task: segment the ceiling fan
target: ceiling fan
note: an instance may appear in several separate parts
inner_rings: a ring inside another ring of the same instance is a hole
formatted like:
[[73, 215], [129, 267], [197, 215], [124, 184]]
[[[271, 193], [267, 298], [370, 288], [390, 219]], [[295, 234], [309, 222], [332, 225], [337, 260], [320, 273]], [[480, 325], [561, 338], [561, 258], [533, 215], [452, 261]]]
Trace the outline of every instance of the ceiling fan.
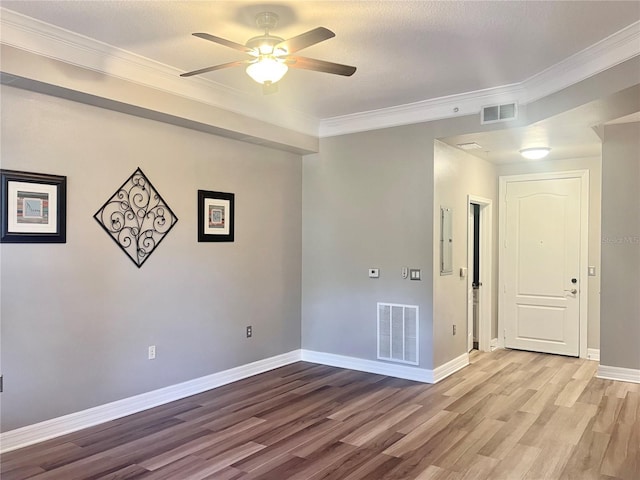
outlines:
[[279, 16], [271, 12], [262, 12], [256, 16], [256, 22], [259, 28], [264, 29], [264, 34], [250, 39], [244, 45], [206, 33], [193, 33], [194, 36], [246, 53], [253, 58], [235, 61], [205, 68], [181, 74], [180, 77], [188, 77], [230, 67], [246, 65], [246, 73], [257, 82], [263, 85], [263, 93], [268, 94], [277, 91], [276, 83], [285, 75], [289, 67], [316, 71], [345, 76], [350, 76], [355, 73], [356, 67], [293, 55], [294, 53], [335, 36], [333, 32], [323, 27], [318, 27], [309, 31], [286, 40], [268, 33], [277, 25]]

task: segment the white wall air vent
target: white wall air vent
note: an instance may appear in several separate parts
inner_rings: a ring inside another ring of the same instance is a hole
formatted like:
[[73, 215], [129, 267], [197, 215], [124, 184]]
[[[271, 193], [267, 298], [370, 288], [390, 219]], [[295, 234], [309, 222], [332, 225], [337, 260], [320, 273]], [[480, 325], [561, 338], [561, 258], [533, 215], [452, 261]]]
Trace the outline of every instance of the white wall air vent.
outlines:
[[486, 124], [509, 121], [517, 118], [517, 103], [509, 103], [509, 104], [486, 106], [481, 109], [481, 124]]
[[378, 303], [378, 318], [377, 322], [378, 328], [378, 359], [410, 364], [418, 365], [418, 327], [419, 311], [418, 306], [383, 303]]

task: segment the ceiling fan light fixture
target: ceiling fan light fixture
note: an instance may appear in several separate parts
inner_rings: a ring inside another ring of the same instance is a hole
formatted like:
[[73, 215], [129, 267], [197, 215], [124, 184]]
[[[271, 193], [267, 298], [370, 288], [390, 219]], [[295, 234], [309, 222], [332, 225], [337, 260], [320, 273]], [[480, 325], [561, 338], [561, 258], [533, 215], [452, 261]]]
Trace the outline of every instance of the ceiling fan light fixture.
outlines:
[[525, 158], [531, 160], [537, 160], [545, 158], [550, 152], [552, 148], [546, 147], [535, 147], [533, 148], [528, 148], [520, 150], [519, 153]]
[[355, 73], [356, 67], [305, 57], [291, 55], [299, 51], [334, 37], [335, 33], [324, 27], [318, 27], [293, 37], [286, 39], [270, 34], [270, 29], [276, 27], [278, 16], [271, 12], [262, 12], [256, 16], [257, 25], [264, 30], [264, 34], [249, 39], [244, 45], [233, 41], [203, 32], [194, 32], [194, 36], [211, 42], [231, 48], [253, 57], [246, 60], [238, 60], [179, 74], [183, 77], [189, 77], [241, 65], [246, 66], [246, 72], [255, 81], [263, 86], [263, 94], [274, 93], [277, 89], [276, 83], [287, 73], [289, 68], [315, 71], [344, 76], [350, 76]]
[[260, 84], [271, 83], [276, 83], [285, 75], [288, 70], [288, 66], [284, 62], [279, 60], [272, 56], [263, 56], [256, 62], [250, 64], [246, 69], [247, 74], [255, 81]]

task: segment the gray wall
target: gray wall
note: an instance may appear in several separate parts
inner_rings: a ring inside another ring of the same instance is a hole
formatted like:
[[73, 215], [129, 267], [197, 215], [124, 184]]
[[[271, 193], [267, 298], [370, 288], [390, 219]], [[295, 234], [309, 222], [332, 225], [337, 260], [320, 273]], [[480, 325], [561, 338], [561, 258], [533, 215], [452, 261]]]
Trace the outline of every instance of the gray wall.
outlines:
[[[467, 195], [481, 196], [492, 201], [492, 208], [495, 213], [497, 193], [497, 183], [495, 165], [436, 140], [434, 158], [434, 217], [435, 221], [434, 233], [434, 311], [434, 364], [440, 365], [467, 352], [467, 278], [460, 278], [459, 269], [467, 266], [467, 232], [468, 228]], [[439, 263], [440, 251], [438, 243], [440, 237], [439, 214], [441, 206], [452, 208], [453, 257], [453, 274], [441, 276]], [[497, 325], [497, 303], [496, 299], [497, 271], [492, 267], [492, 318], [491, 325]], [[497, 257], [494, 252], [492, 256], [492, 264], [497, 265]], [[452, 327], [455, 323], [457, 327], [457, 335], [453, 336]], [[497, 224], [497, 217], [494, 212], [492, 217], [493, 225]], [[497, 237], [493, 234], [493, 244], [497, 244]]]
[[607, 366], [640, 369], [640, 164], [640, 122], [626, 124], [605, 126], [604, 133], [602, 175], [602, 280], [601, 313], [602, 328], [601, 335], [601, 364]]
[[[1, 358], [6, 390], [2, 395], [2, 430], [8, 430], [208, 374], [299, 348], [308, 349], [369, 359], [376, 357], [375, 326], [377, 301], [418, 304], [421, 308], [420, 367], [431, 369], [458, 355], [458, 344], [433, 345], [442, 320], [434, 315], [434, 139], [505, 126], [480, 126], [477, 115], [322, 139], [319, 153], [302, 159], [297, 155], [9, 87], [2, 87], [2, 168], [68, 175], [68, 243], [64, 245], [1, 245]], [[92, 218], [97, 208], [140, 165], [181, 220], [140, 271], [118, 249]], [[531, 122], [611, 94], [636, 83], [639, 59], [633, 59], [520, 110]], [[200, 244], [196, 242], [196, 189], [236, 192], [236, 241], [232, 244]], [[638, 367], [635, 341], [638, 315], [632, 316], [613, 321], [610, 336], [602, 339], [603, 364]], [[146, 101], [146, 109], [193, 114], [191, 105]], [[314, 149], [313, 140], [277, 134], [273, 142]], [[129, 88], [118, 100], [134, 105], [150, 92]], [[40, 79], [41, 65], [22, 62], [16, 57], [10, 65], [34, 70], [20, 74]], [[400, 267], [422, 268], [423, 281], [402, 280]], [[602, 305], [604, 333], [610, 313], [622, 311], [611, 302]], [[637, 111], [637, 99], [620, 98], [619, 108]], [[610, 149], [628, 148], [634, 137], [610, 143]], [[368, 267], [380, 267], [382, 276], [374, 281], [367, 278]], [[69, 71], [52, 64], [49, 70], [68, 81]], [[250, 323], [256, 328], [253, 340], [244, 339], [244, 326]], [[158, 347], [158, 359], [147, 361], [147, 345]], [[633, 307], [638, 288], [622, 303]], [[88, 82], [111, 91], [105, 80]], [[617, 215], [618, 206], [607, 205], [610, 215]], [[211, 110], [197, 110], [198, 118], [205, 118]], [[625, 255], [626, 266], [637, 257]]]
[[[376, 331], [376, 301], [417, 305], [420, 309], [420, 367], [431, 368], [432, 256], [433, 138], [422, 134], [424, 125], [409, 126], [322, 139], [319, 154], [305, 156], [303, 172], [303, 348], [311, 350], [374, 360], [377, 354]], [[413, 281], [401, 278], [402, 266], [422, 269], [423, 281]], [[369, 279], [367, 269], [374, 267], [380, 269], [380, 279]]]
[[[2, 86], [2, 168], [68, 176], [67, 244], [2, 244], [1, 249], [1, 359], [5, 385], [2, 401], [2, 431], [8, 430], [145, 392], [300, 348], [301, 276], [301, 205], [302, 165], [300, 156], [18, 89]], [[91, 217], [139, 165], [178, 217], [178, 223], [139, 270]], [[198, 189], [232, 192], [236, 195], [235, 243], [197, 243], [196, 210]], [[147, 346], [157, 345], [157, 359], [147, 361]], [[254, 338], [245, 339], [245, 324], [254, 326]]]
[[[302, 344], [305, 349], [372, 360], [376, 360], [376, 301], [420, 305], [420, 368], [433, 369], [463, 353], [460, 337], [451, 339], [451, 318], [434, 316], [434, 212], [436, 205], [434, 194], [434, 141], [441, 138], [487, 130], [519, 127], [594, 101], [602, 101], [595, 106], [612, 119], [637, 111], [636, 86], [639, 61], [635, 58], [552, 95], [533, 102], [520, 109], [523, 119], [507, 124], [481, 126], [477, 115], [473, 115], [321, 139], [319, 153], [305, 156], [303, 162], [303, 279]], [[400, 279], [401, 266], [422, 268], [422, 282]], [[367, 279], [367, 268], [381, 268], [380, 279]], [[589, 336], [589, 347], [597, 347], [597, 326]], [[498, 222], [498, 210], [494, 209], [494, 222]], [[598, 302], [590, 297], [590, 307]], [[455, 316], [463, 309], [455, 308]]]
[[[443, 120], [320, 139], [320, 153], [304, 156], [303, 168], [303, 306], [302, 345], [306, 349], [372, 360], [376, 360], [376, 302], [385, 302], [418, 305], [420, 309], [420, 368], [432, 369], [461, 354], [456, 347], [448, 344], [434, 348], [434, 332], [445, 332], [446, 328], [436, 324], [447, 320], [434, 317], [434, 143], [436, 139], [462, 133], [499, 128], [494, 126], [480, 126], [477, 114]], [[422, 281], [415, 281], [400, 278], [402, 266], [422, 269]], [[381, 268], [379, 279], [368, 279], [367, 268]]]

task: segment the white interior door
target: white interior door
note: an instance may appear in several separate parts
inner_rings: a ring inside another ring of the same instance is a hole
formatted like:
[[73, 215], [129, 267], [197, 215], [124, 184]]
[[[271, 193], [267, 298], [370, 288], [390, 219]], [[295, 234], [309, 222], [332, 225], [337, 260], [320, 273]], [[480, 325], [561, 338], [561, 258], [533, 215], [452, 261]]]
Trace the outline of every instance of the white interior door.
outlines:
[[581, 233], [581, 178], [558, 178], [546, 180], [512, 181], [506, 183], [505, 198], [506, 215], [504, 227], [505, 240], [503, 245], [504, 265], [503, 274], [505, 346], [511, 348], [575, 356], [580, 354], [580, 256], [582, 242]]

